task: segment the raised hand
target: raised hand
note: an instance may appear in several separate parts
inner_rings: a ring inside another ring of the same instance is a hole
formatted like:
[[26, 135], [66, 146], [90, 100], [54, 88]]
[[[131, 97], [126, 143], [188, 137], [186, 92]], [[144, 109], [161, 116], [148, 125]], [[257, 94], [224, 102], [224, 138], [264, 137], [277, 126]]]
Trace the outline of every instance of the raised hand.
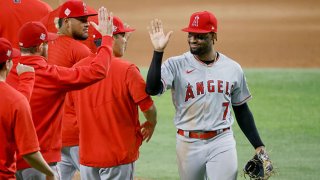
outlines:
[[108, 13], [107, 9], [104, 7], [100, 7], [98, 11], [98, 26], [96, 23], [92, 22], [90, 22], [91, 25], [98, 31], [99, 31], [102, 36], [109, 35], [107, 36], [112, 36], [113, 34], [113, 14], [112, 12]]
[[35, 72], [33, 67], [31, 66], [25, 65], [18, 63], [17, 67], [16, 65], [17, 74], [20, 76], [22, 73], [27, 72]]
[[[130, 37], [132, 32], [126, 32], [125, 35], [126, 40], [128, 41]], [[130, 25], [126, 23], [124, 23], [124, 27], [126, 28], [130, 28]]]
[[149, 26], [148, 29], [151, 41], [153, 45], [155, 51], [162, 52], [163, 52], [169, 41], [170, 36], [172, 35], [173, 31], [168, 32], [166, 35], [164, 34], [163, 27], [161, 20], [157, 19], [155, 19], [151, 21], [151, 29]]

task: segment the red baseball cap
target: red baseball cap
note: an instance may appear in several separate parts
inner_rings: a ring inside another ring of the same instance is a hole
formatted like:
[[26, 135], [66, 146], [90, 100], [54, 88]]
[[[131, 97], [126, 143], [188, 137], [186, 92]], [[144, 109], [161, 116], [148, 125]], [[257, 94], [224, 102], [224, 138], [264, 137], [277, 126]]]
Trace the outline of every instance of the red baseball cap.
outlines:
[[59, 18], [72, 18], [86, 16], [93, 16], [97, 15], [97, 12], [93, 9], [89, 8], [88, 9], [86, 5], [83, 1], [77, 0], [69, 0], [71, 1], [66, 1], [61, 7], [59, 13]]
[[9, 59], [17, 57], [21, 56], [20, 55], [20, 51], [18, 49], [12, 48], [12, 46], [10, 42], [6, 39], [4, 38], [0, 38], [0, 63], [4, 63], [5, 62]]
[[39, 45], [44, 42], [46, 42], [54, 40], [59, 37], [58, 36], [58, 35], [54, 33], [49, 33], [46, 28], [41, 22], [35, 21], [30, 21], [32, 22], [25, 23], [20, 29], [18, 34], [19, 38], [19, 45], [22, 47], [26, 48]]
[[197, 12], [192, 14], [190, 18], [189, 26], [185, 28], [182, 29], [182, 31], [196, 33], [202, 33], [217, 32], [217, 20], [215, 16], [211, 13], [207, 11], [203, 11], [201, 12]]
[[[135, 30], [136, 29], [130, 28], [126, 28], [123, 23], [119, 17], [113, 16], [113, 35], [125, 32], [131, 32]], [[93, 29], [93, 38], [96, 39], [102, 38], [101, 34], [94, 28]]]

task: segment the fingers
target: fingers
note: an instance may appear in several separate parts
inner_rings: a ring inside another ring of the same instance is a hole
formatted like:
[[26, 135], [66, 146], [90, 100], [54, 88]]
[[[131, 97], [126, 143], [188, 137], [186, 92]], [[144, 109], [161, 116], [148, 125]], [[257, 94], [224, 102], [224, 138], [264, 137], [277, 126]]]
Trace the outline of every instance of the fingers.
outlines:
[[141, 126], [141, 132], [143, 137], [143, 141], [149, 142], [149, 140], [150, 140], [152, 136], [154, 131], [155, 125], [153, 125], [149, 122], [148, 121], [144, 122]]
[[166, 38], [168, 41], [173, 33], [173, 31], [171, 31], [167, 33]]
[[89, 22], [91, 26], [92, 25], [98, 32], [99, 30], [99, 26], [94, 22], [91, 21]]
[[112, 12], [109, 13], [105, 7], [100, 7], [98, 11], [98, 22], [99, 22], [97, 26], [90, 22], [90, 24], [94, 26], [100, 33], [103, 36], [107, 35], [112, 36], [113, 32], [113, 16]]

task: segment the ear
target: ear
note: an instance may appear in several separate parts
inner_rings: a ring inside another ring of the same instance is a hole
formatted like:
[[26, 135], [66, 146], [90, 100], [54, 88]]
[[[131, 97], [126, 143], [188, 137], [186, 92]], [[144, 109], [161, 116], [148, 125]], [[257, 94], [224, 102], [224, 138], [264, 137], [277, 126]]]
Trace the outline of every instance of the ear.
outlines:
[[43, 49], [43, 43], [41, 43], [41, 44], [37, 46], [36, 51], [37, 49], [37, 53], [41, 52]]
[[69, 27], [69, 25], [70, 19], [68, 18], [64, 18], [62, 24], [62, 26]]
[[9, 70], [10, 72], [12, 65], [12, 61], [10, 58], [8, 61], [7, 59], [5, 66], [6, 70]]
[[213, 33], [213, 39], [216, 41], [218, 41], [218, 37], [217, 33]]
[[215, 41], [217, 41], [217, 33], [212, 32], [212, 34], [211, 32], [212, 36], [213, 43], [214, 45]]

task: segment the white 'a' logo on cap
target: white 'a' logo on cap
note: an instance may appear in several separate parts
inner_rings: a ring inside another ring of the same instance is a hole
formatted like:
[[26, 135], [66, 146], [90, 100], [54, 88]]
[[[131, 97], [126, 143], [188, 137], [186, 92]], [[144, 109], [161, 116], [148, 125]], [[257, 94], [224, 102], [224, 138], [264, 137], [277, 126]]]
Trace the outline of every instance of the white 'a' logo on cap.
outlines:
[[118, 28], [117, 26], [113, 26], [113, 32], [116, 32]]
[[42, 33], [41, 32], [40, 39], [44, 41], [46, 37], [46, 34]]
[[87, 10], [86, 5], [83, 1], [84, 13], [87, 13]]
[[11, 55], [11, 50], [8, 50], [6, 55], [8, 56], [6, 57], [10, 57]]
[[71, 12], [67, 7], [64, 12], [65, 14], [65, 15], [69, 16]]
[[198, 27], [199, 16], [197, 16], [199, 15], [195, 16], [193, 21], [192, 26], [194, 26]]

